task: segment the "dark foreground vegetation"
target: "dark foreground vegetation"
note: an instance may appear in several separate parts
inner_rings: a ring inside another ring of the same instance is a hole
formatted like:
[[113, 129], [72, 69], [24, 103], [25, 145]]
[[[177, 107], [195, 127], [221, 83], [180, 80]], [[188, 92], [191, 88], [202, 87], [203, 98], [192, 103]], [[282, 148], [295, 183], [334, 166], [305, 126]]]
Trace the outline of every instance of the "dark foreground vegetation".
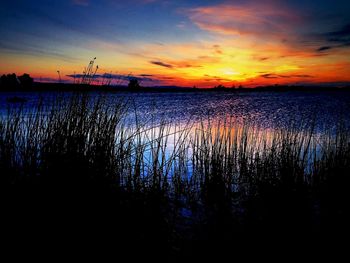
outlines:
[[237, 125], [230, 119], [213, 122], [209, 120], [181, 127], [160, 121], [157, 125], [150, 126], [141, 123], [135, 115], [135, 123], [127, 123], [126, 110], [130, 105], [122, 101], [113, 106], [106, 106], [102, 98], [91, 100], [83, 96], [76, 96], [68, 101], [57, 99], [49, 107], [39, 104], [37, 108], [30, 110], [10, 108], [0, 121], [0, 166], [4, 206], [2, 210], [5, 228], [16, 242], [20, 240], [33, 245], [33, 237], [39, 238], [42, 244], [51, 245], [53, 241], [74, 244], [75, 240], [110, 240], [119, 244], [114, 247], [118, 254], [130, 257], [163, 256], [163, 261], [180, 259], [189, 255], [205, 255], [213, 253], [240, 253], [242, 247], [252, 249], [254, 242], [257, 247], [265, 246], [268, 237], [277, 236], [276, 243], [292, 236], [298, 236], [300, 247], [306, 236], [312, 236], [316, 233], [345, 233], [349, 226], [349, 206], [350, 134], [348, 129], [339, 122], [335, 131], [317, 134], [313, 125], [308, 123], [291, 125], [289, 130], [261, 131], [252, 123]]

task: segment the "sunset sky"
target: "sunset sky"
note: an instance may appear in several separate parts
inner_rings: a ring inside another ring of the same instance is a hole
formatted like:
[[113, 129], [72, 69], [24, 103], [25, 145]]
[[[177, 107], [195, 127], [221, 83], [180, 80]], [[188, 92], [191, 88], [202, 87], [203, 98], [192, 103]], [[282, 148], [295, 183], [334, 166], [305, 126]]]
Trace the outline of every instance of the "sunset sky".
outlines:
[[47, 81], [57, 81], [57, 69], [61, 72], [62, 78], [67, 81], [72, 81], [71, 75], [75, 72], [80, 74], [91, 58], [97, 57], [98, 74], [111, 73], [116, 77], [131, 74], [142, 79], [143, 85], [168, 85], [210, 87], [220, 84], [227, 86], [237, 85], [252, 86], [274, 84], [327, 84], [338, 85], [350, 81], [350, 0], [330, 0], [325, 1], [299, 0], [288, 0], [284, 1], [270, 0], [234, 0], [228, 1], [190, 0], [66, 0], [8, 1], [1, 1], [0, 18], [0, 74], [13, 72], [18, 74], [29, 73], [38, 80]]

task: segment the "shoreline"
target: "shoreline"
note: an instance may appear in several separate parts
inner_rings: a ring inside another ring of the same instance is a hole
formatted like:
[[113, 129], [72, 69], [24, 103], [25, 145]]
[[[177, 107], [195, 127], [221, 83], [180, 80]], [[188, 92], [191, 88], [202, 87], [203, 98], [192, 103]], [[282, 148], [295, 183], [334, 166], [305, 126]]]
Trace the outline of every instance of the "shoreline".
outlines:
[[31, 87], [0, 87], [0, 92], [41, 92], [55, 91], [70, 92], [78, 91], [79, 92], [124, 92], [137, 93], [160, 92], [168, 93], [171, 92], [191, 92], [197, 93], [218, 92], [226, 93], [249, 92], [350, 92], [350, 86], [340, 87], [312, 86], [286, 86], [282, 85], [268, 86], [264, 86], [252, 88], [196, 88], [172, 86], [147, 87], [133, 88], [129, 88], [126, 86], [106, 86], [94, 85], [78, 84], [56, 83], [46, 83], [34, 82]]

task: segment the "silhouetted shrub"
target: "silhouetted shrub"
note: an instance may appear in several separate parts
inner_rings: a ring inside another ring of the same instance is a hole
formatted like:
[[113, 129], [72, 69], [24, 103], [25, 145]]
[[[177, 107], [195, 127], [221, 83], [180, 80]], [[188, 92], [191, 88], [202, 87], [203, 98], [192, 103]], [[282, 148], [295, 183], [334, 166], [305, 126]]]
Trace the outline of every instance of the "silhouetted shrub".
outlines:
[[15, 73], [11, 73], [13, 74], [2, 75], [0, 78], [0, 86], [2, 90], [6, 89], [11, 90], [23, 88], [31, 88], [32, 86], [34, 81], [33, 78], [31, 78], [29, 74], [24, 73], [24, 74], [18, 77], [17, 77]]
[[136, 89], [141, 87], [140, 86], [137, 78], [133, 78], [129, 80], [128, 88]]
[[33, 78], [31, 78], [29, 74], [24, 73], [23, 75], [18, 77], [18, 81], [19, 80], [22, 87], [31, 87], [33, 84]]
[[218, 90], [222, 90], [226, 89], [226, 87], [220, 84], [220, 85], [214, 87], [214, 89]]
[[12, 74], [2, 75], [0, 79], [0, 85], [2, 89], [13, 88], [18, 88], [20, 83], [19, 82], [15, 73]]

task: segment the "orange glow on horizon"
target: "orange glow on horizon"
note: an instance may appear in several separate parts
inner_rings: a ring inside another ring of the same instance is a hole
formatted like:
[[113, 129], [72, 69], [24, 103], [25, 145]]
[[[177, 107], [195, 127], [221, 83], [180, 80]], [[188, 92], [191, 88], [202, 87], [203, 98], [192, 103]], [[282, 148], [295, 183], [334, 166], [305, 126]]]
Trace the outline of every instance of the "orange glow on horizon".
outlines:
[[98, 74], [110, 73], [123, 75], [146, 76], [152, 80], [147, 85], [157, 85], [194, 86], [206, 88], [215, 86], [220, 84], [228, 87], [240, 85], [248, 87], [279, 84], [306, 84], [350, 82], [350, 50], [346, 45], [330, 47], [320, 47], [319, 39], [311, 39], [307, 41], [300, 40], [300, 34], [296, 31], [305, 25], [305, 17], [281, 4], [277, 6], [273, 1], [268, 5], [262, 5], [258, 3], [238, 5], [230, 4], [224, 4], [184, 9], [181, 14], [186, 22], [174, 26], [185, 34], [195, 32], [199, 35], [190, 39], [163, 39], [162, 43], [147, 41], [143, 39], [131, 41], [116, 41], [92, 38], [81, 42], [79, 47], [63, 47], [60, 53], [36, 54], [3, 53], [0, 68], [0, 74], [14, 73], [19, 74], [28, 73], [37, 79], [42, 78], [53, 81], [57, 79], [57, 69], [61, 72], [63, 80], [74, 81], [67, 75], [81, 74], [88, 63], [90, 58], [97, 57], [96, 63], [99, 67]]

